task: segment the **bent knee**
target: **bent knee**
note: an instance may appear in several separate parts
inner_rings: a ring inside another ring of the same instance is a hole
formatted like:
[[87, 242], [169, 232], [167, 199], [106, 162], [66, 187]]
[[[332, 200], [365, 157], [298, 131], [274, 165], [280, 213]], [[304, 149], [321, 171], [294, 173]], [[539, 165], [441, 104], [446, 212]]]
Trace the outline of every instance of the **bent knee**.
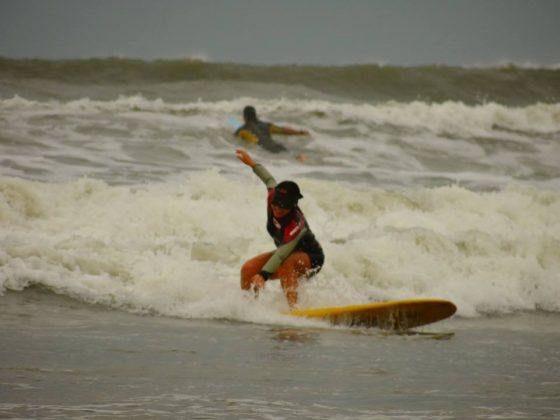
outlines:
[[311, 268], [311, 264], [309, 258], [306, 254], [302, 253], [298, 253], [290, 256], [279, 269], [278, 272], [281, 277], [284, 277], [293, 275], [300, 276], [306, 274]]
[[242, 279], [249, 279], [260, 272], [262, 268], [262, 263], [261, 265], [258, 261], [250, 260], [243, 264], [241, 268], [240, 273]]
[[254, 272], [254, 268], [253, 264], [249, 261], [245, 263], [241, 266], [240, 273], [242, 279], [244, 278], [251, 277], [253, 272]]

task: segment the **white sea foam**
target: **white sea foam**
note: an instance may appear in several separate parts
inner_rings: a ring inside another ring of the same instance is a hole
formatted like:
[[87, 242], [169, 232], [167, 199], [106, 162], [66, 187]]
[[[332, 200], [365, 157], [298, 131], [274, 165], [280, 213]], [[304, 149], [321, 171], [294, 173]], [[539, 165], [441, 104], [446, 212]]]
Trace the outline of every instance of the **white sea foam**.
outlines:
[[169, 180], [182, 171], [202, 170], [211, 167], [228, 170], [232, 167], [231, 150], [241, 144], [232, 138], [232, 129], [227, 122], [228, 116], [237, 115], [247, 103], [256, 105], [262, 117], [283, 124], [307, 127], [313, 135], [309, 138], [283, 140], [294, 154], [278, 156], [278, 160], [293, 164], [293, 155], [304, 154], [311, 159], [296, 169], [317, 178], [374, 184], [378, 186], [432, 186], [459, 183], [472, 189], [492, 189], [519, 181], [546, 188], [560, 188], [560, 104], [537, 104], [521, 108], [509, 107], [491, 103], [477, 106], [454, 103], [431, 104], [422, 102], [366, 104], [339, 103], [315, 100], [263, 100], [249, 98], [212, 102], [168, 103], [160, 99], [151, 100], [138, 96], [120, 97], [113, 101], [82, 99], [68, 102], [27, 100], [18, 96], [0, 101], [0, 115], [6, 123], [2, 131], [4, 141], [0, 141], [0, 152], [7, 157], [0, 174], [56, 180], [67, 180], [85, 176], [103, 179], [112, 184]]
[[[502, 129], [525, 131], [536, 133], [556, 133], [560, 131], [560, 104], [556, 103], [547, 104], [539, 103], [523, 107], [510, 107], [494, 103], [472, 106], [457, 102], [429, 103], [418, 101], [408, 103], [390, 102], [370, 104], [336, 103], [318, 100], [266, 100], [248, 97], [227, 101], [199, 101], [187, 103], [168, 103], [160, 99], [152, 100], [137, 96], [120, 96], [113, 101], [92, 100], [88, 98], [65, 102], [52, 100], [47, 102], [34, 101], [16, 96], [12, 98], [0, 100], [0, 110], [34, 110], [38, 112], [59, 112], [88, 113], [96, 111], [113, 112], [124, 112], [129, 111], [176, 114], [182, 117], [192, 114], [238, 114], [247, 103], [258, 104], [259, 111], [265, 114], [275, 113], [300, 114], [325, 114], [339, 123], [341, 119], [348, 120], [356, 119], [377, 124], [392, 124], [405, 127], [424, 128], [436, 133], [450, 133], [462, 135], [484, 135]], [[225, 120], [212, 120], [219, 122]]]
[[[239, 291], [239, 267], [245, 259], [274, 247], [265, 231], [264, 190], [254, 176], [234, 158], [233, 149], [240, 146], [226, 120], [251, 102], [264, 119], [310, 129], [312, 137], [284, 139], [291, 152], [273, 156], [256, 148], [251, 151], [279, 179], [291, 178], [300, 181], [306, 195], [302, 205], [312, 228], [326, 249], [327, 263], [318, 277], [301, 288], [301, 304], [305, 307], [357, 303], [371, 300], [422, 297], [448, 298], [458, 304], [461, 316], [538, 309], [559, 311], [560, 215], [560, 109], [558, 104], [540, 104], [519, 108], [490, 104], [469, 107], [461, 103], [430, 104], [421, 102], [365, 104], [304, 100], [267, 100], [241, 97], [232, 101], [173, 103], [136, 96], [120, 97], [114, 100], [32, 101], [18, 96], [0, 101], [0, 117], [4, 123], [0, 132], [0, 228], [0, 289], [20, 290], [34, 283], [86, 301], [134, 310], [184, 317], [227, 318], [259, 322], [287, 322], [277, 314], [287, 307], [278, 284], [273, 281], [258, 302], [247, 304], [248, 297]], [[293, 160], [298, 152], [309, 157], [304, 163]]]
[[[58, 185], [4, 177], [0, 182], [0, 290], [19, 290], [36, 284], [87, 302], [97, 302], [114, 307], [189, 318], [225, 318], [255, 322], [281, 322], [278, 313], [287, 308], [277, 281], [270, 284], [259, 302], [254, 303], [238, 289], [239, 267], [245, 259], [274, 247], [265, 231], [264, 188], [249, 172], [241, 178], [228, 178], [212, 170], [174, 183], [111, 187], [104, 182], [84, 179]], [[350, 189], [335, 182], [300, 179], [305, 195], [302, 206], [316, 235], [322, 243], [328, 260], [320, 274], [301, 288], [302, 307], [359, 303], [371, 300], [428, 297], [450, 299], [458, 305], [460, 315], [467, 316], [525, 310], [560, 311], [560, 193], [515, 186], [500, 192], [478, 193], [458, 187], [450, 187], [401, 192], [372, 189]]]

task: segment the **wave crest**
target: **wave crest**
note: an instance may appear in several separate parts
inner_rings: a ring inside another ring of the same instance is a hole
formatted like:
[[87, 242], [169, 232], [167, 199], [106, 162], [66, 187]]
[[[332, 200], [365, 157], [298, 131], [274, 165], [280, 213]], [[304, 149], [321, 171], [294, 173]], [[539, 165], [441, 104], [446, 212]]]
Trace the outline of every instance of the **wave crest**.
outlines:
[[400, 67], [371, 64], [340, 66], [279, 65], [273, 66], [248, 65], [233, 63], [213, 63], [195, 59], [146, 61], [120, 58], [102, 58], [82, 60], [64, 60], [14, 59], [0, 58], [0, 77], [6, 80], [39, 79], [69, 84], [109, 85], [148, 91], [148, 85], [184, 82], [202, 82], [206, 84], [228, 82], [230, 89], [222, 89], [222, 94], [230, 93], [236, 84], [257, 83], [267, 92], [266, 85], [277, 84], [276, 94], [283, 91], [282, 86], [288, 87], [287, 91], [297, 95], [297, 86], [337, 97], [371, 102], [392, 100], [407, 102], [418, 100], [428, 102], [460, 101], [469, 104], [492, 102], [508, 105], [525, 105], [538, 102], [554, 103], [560, 101], [560, 68], [539, 68], [512, 65], [483, 68], [472, 68], [441, 66]]

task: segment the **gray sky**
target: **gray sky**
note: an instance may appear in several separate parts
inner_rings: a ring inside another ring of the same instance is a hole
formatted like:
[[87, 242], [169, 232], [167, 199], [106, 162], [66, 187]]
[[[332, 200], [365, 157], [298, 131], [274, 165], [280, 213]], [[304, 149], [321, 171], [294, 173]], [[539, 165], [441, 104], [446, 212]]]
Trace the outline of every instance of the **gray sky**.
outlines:
[[145, 59], [199, 57], [216, 62], [235, 62], [257, 64], [327, 64], [379, 63], [395, 65], [442, 64], [459, 65], [492, 65], [505, 62], [523, 64], [560, 65], [560, 0], [241, 0], [0, 0], [0, 56], [18, 58], [81, 58], [115, 56]]

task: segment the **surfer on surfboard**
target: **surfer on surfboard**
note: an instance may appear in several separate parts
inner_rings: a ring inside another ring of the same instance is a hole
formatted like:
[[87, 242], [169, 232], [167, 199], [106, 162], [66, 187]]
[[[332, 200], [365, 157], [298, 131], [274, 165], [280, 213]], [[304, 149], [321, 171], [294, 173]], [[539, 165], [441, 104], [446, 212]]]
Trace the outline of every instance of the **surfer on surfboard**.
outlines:
[[251, 144], [257, 144], [269, 151], [274, 153], [288, 150], [285, 146], [277, 142], [272, 138], [272, 134], [295, 135], [309, 135], [309, 132], [305, 130], [298, 130], [290, 127], [280, 126], [267, 122], [262, 121], [258, 119], [256, 111], [253, 106], [246, 106], [243, 111], [244, 124], [235, 131], [235, 136], [239, 137]]
[[263, 165], [255, 162], [246, 150], [237, 149], [236, 155], [239, 160], [253, 169], [254, 173], [261, 179], [268, 189], [267, 206], [267, 231], [273, 239], [277, 250], [261, 254], [245, 262], [241, 269], [241, 289], [246, 290], [253, 289], [256, 296], [265, 286], [265, 282], [270, 279], [280, 279], [281, 285], [290, 308], [296, 305], [298, 297], [298, 283], [300, 278], [309, 278], [320, 270], [324, 262], [324, 254], [321, 246], [310, 229], [303, 213], [298, 206], [298, 200], [303, 197], [297, 184], [292, 181], [284, 181], [278, 184], [274, 178]]

